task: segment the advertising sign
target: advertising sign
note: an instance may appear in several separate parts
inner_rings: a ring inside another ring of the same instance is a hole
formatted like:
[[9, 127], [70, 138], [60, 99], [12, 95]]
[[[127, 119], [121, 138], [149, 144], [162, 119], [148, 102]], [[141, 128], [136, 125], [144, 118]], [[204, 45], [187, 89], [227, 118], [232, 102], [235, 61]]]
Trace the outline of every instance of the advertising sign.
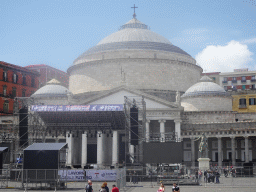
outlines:
[[32, 105], [30, 109], [32, 111], [41, 112], [46, 111], [50, 112], [54, 112], [58, 111], [59, 112], [76, 111], [123, 111], [123, 105], [121, 104], [110, 104], [106, 105]]
[[98, 181], [115, 181], [117, 177], [117, 171], [115, 170], [85, 170], [86, 172], [86, 180], [84, 177], [84, 170], [82, 169], [78, 169], [80, 170], [59, 170], [58, 174], [60, 175], [60, 180], [73, 181], [83, 181], [87, 180]]

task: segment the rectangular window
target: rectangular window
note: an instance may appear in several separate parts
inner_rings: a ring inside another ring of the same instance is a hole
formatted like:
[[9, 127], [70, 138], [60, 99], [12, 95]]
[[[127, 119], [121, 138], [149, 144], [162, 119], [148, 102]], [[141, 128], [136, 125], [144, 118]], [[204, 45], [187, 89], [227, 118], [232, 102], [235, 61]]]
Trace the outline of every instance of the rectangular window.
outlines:
[[232, 77], [232, 80], [237, 80], [236, 77]]
[[13, 74], [13, 83], [17, 83], [17, 78], [18, 80], [17, 76], [18, 78], [17, 74]]
[[249, 105], [256, 105], [256, 99], [254, 98], [249, 98]]
[[252, 75], [251, 80], [255, 80], [255, 76], [253, 76]]
[[13, 87], [12, 94], [13, 99], [15, 96], [16, 98], [16, 87]]
[[224, 81], [227, 81], [227, 77], [224, 77]]
[[8, 113], [9, 111], [9, 102], [7, 101], [5, 101], [3, 105], [3, 109], [4, 113]]
[[251, 87], [251, 89], [255, 89], [255, 84], [252, 84]]
[[212, 148], [214, 149], [218, 148], [218, 141], [212, 141]]
[[242, 76], [242, 80], [246, 80], [246, 77], [244, 76]]
[[31, 87], [35, 87], [35, 79], [33, 77], [31, 80]]
[[3, 86], [3, 96], [7, 96], [7, 86]]
[[26, 97], [26, 90], [22, 90], [22, 97]]
[[7, 76], [7, 72], [5, 70], [3, 73], [3, 79], [6, 83], [8, 81]]
[[246, 99], [245, 98], [241, 98], [240, 100], [239, 98], [239, 108], [247, 108], [246, 103]]
[[245, 98], [241, 98], [240, 100], [239, 98], [239, 104], [242, 105], [246, 105], [246, 99]]
[[224, 86], [225, 91], [229, 90], [228, 89], [227, 86]]
[[23, 76], [23, 83], [21, 84], [26, 85], [26, 76]]
[[246, 86], [244, 85], [242, 85], [242, 90], [245, 90], [246, 88]]

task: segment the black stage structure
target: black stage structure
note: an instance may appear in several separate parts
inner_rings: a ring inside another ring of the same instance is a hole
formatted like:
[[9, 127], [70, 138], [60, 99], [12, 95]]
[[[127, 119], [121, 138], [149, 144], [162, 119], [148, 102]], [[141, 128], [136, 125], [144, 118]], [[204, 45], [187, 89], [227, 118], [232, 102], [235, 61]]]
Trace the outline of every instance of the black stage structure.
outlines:
[[[30, 108], [30, 113], [34, 116], [40, 117], [44, 125], [44, 129], [39, 129], [36, 125], [37, 123], [31, 125], [30, 130], [35, 137], [32, 138], [33, 142], [45, 142], [46, 136], [53, 138], [60, 136], [66, 137], [66, 134], [72, 133], [73, 135], [77, 136], [81, 134], [85, 131], [87, 131], [87, 137], [97, 137], [97, 131], [102, 131], [103, 133], [107, 133], [107, 135], [112, 136], [112, 131], [117, 130], [125, 131], [125, 113], [124, 109], [123, 104], [114, 104], [112, 105], [108, 104], [106, 105], [41, 105], [32, 105]], [[89, 150], [95, 150], [95, 144], [88, 144], [87, 149], [91, 157], [88, 156], [87, 163], [90, 164], [96, 163], [96, 154]], [[120, 140], [119, 142], [119, 161], [121, 162], [125, 161], [125, 143]], [[120, 139], [126, 134], [120, 134]]]

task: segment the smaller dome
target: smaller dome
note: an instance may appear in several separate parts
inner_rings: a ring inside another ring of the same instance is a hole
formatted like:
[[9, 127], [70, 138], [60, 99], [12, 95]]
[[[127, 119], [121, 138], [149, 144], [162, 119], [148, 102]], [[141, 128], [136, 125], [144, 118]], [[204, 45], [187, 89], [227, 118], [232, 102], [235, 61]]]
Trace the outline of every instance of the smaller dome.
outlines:
[[71, 93], [66, 87], [62, 86], [60, 82], [58, 80], [54, 79], [52, 79], [44, 86], [36, 91], [35, 93], [30, 96], [33, 97], [57, 97], [55, 96], [62, 97], [66, 97], [68, 93]]
[[209, 96], [213, 95], [220, 96], [226, 96], [228, 95], [226, 91], [219, 85], [213, 82], [212, 79], [206, 76], [205, 76], [201, 78], [199, 82], [189, 88], [181, 97], [183, 98], [192, 96], [203, 96], [201, 95]]

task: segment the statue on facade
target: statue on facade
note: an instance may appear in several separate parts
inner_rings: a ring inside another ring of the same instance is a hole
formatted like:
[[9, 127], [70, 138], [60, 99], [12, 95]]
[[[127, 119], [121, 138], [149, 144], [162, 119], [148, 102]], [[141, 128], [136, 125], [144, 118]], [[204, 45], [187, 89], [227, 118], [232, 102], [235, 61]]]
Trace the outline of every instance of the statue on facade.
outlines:
[[177, 106], [181, 106], [181, 102], [180, 93], [177, 89], [176, 96], [176, 103], [179, 105]]
[[204, 132], [200, 137], [194, 140], [195, 141], [200, 140], [199, 149], [201, 159], [202, 158], [207, 158], [208, 144], [208, 140]]

